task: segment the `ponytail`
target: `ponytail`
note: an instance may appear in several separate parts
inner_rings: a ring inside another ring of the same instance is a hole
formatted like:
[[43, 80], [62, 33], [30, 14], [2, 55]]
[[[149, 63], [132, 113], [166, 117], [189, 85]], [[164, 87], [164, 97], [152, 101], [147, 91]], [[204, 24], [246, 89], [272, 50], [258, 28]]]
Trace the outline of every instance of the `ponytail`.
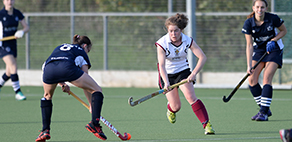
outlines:
[[247, 18], [248, 19], [253, 17], [255, 13], [254, 11], [248, 15]]
[[87, 36], [79, 36], [77, 33], [75, 36], [74, 34], [73, 40], [73, 44], [77, 44], [80, 45], [84, 44], [91, 45], [91, 41], [90, 40]]

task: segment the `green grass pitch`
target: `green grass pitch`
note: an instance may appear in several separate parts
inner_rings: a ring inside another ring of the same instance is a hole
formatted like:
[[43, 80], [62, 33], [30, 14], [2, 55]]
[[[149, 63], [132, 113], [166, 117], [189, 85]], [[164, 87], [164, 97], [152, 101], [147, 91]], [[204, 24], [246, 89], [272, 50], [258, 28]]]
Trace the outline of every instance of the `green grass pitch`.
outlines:
[[[252, 121], [249, 119], [259, 111], [249, 91], [250, 90], [240, 89], [227, 104], [222, 101], [222, 97], [230, 93], [233, 89], [195, 89], [197, 97], [201, 99], [205, 105], [209, 114], [210, 119], [217, 134], [205, 136], [202, 126], [182, 94], [181, 93], [182, 108], [177, 114], [177, 122], [171, 125], [166, 118], [166, 98], [161, 94], [136, 106], [132, 107], [127, 103], [129, 97], [133, 95], [134, 101], [140, 98], [158, 90], [157, 88], [103, 88], [104, 97], [104, 104], [102, 110], [102, 116], [106, 119], [122, 134], [125, 132], [132, 134], [131, 142], [168, 142], [213, 141], [260, 142], [281, 141], [278, 131], [284, 128], [292, 128], [292, 120], [291, 105], [292, 99], [291, 90], [274, 90], [271, 108], [273, 115], [270, 117], [268, 122], [258, 122]], [[27, 101], [16, 101], [11, 86], [5, 86], [1, 89], [0, 96], [0, 142], [32, 142], [37, 137], [42, 126], [41, 122], [40, 99], [43, 95], [42, 87], [35, 87], [23, 86], [22, 91], [27, 97]], [[73, 97], [62, 92], [59, 86], [55, 92], [53, 99], [53, 111], [51, 127], [51, 139], [47, 142], [90, 142], [101, 141], [85, 129], [85, 125], [90, 121], [91, 116], [88, 110], [79, 102]], [[121, 141], [118, 137], [113, 134], [104, 124], [101, 124], [109, 142], [117, 141]], [[86, 102], [87, 102], [82, 90], [71, 86], [71, 90]]]

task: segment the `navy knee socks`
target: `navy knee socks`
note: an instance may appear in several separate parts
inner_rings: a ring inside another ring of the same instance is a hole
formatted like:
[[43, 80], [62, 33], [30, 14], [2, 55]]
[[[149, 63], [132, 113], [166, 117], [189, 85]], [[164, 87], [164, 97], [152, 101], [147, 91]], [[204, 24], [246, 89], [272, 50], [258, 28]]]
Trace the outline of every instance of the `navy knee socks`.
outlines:
[[103, 101], [103, 97], [104, 99], [102, 92], [94, 92], [92, 95], [91, 110], [92, 108], [92, 121], [94, 125], [100, 124], [99, 123], [100, 115], [102, 107]]
[[45, 129], [50, 130], [51, 117], [52, 113], [52, 109], [53, 103], [52, 105], [52, 100], [47, 100], [44, 98], [42, 98], [41, 101], [41, 105], [42, 119], [43, 127], [42, 131], [47, 130]]

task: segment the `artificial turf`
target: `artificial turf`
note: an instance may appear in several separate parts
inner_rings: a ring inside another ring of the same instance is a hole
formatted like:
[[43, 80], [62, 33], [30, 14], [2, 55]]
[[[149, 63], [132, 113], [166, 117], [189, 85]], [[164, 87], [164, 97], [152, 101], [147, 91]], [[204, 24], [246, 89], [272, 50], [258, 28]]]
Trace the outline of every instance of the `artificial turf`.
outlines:
[[[206, 106], [211, 122], [217, 134], [205, 136], [202, 126], [182, 94], [181, 93], [182, 108], [177, 114], [177, 120], [175, 124], [170, 124], [166, 117], [166, 100], [163, 94], [159, 95], [136, 106], [132, 107], [127, 103], [130, 96], [133, 96], [134, 101], [140, 98], [158, 90], [157, 88], [103, 88], [103, 92], [105, 96], [102, 111], [102, 116], [106, 119], [121, 133], [127, 132], [132, 135], [131, 142], [154, 142], [158, 141], [165, 142], [169, 141], [173, 142], [202, 141], [231, 141], [242, 142], [249, 141], [253, 142], [276, 141], [281, 141], [278, 131], [284, 128], [292, 128], [292, 122], [291, 103], [292, 99], [291, 90], [274, 90], [271, 110], [273, 114], [267, 122], [261, 122], [251, 121], [250, 118], [258, 112], [258, 108], [249, 91], [250, 90], [240, 89], [227, 104], [222, 101], [222, 96], [230, 93], [233, 89], [195, 89], [196, 94]], [[42, 127], [41, 121], [40, 100], [43, 94], [42, 87], [23, 86], [22, 91], [27, 97], [27, 101], [16, 101], [11, 86], [5, 86], [1, 89], [0, 96], [0, 142], [30, 142], [34, 141]], [[53, 97], [53, 111], [51, 129], [51, 139], [46, 142], [86, 142], [101, 141], [85, 129], [85, 125], [90, 121], [91, 116], [87, 109], [79, 102], [74, 98], [62, 92], [58, 86]], [[121, 141], [118, 137], [113, 134], [105, 125], [101, 124], [104, 132], [108, 138], [107, 141]], [[81, 89], [75, 87], [71, 87], [72, 91], [85, 101], [87, 101]]]

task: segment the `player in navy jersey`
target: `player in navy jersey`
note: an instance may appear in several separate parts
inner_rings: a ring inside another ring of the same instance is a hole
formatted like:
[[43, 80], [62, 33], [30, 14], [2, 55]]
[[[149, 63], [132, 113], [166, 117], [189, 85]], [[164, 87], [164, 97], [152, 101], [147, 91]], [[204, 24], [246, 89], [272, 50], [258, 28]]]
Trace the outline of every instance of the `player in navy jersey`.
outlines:
[[[273, 77], [277, 69], [282, 67], [283, 50], [284, 46], [281, 39], [287, 32], [285, 25], [283, 20], [279, 18], [276, 14], [266, 12], [268, 4], [266, 0], [254, 0], [252, 8], [253, 12], [246, 18], [248, 18], [244, 23], [242, 31], [245, 35], [246, 43], [247, 71], [250, 75], [248, 80], [249, 82], [249, 88], [256, 102], [260, 108], [259, 112], [250, 119], [260, 121], [268, 121], [268, 117], [272, 115], [270, 108], [273, 93], [272, 82]], [[250, 70], [257, 62], [266, 51], [268, 54], [254, 70]], [[260, 73], [263, 69], [263, 87], [258, 83]], [[279, 32], [276, 32], [278, 28]]]
[[[197, 75], [202, 68], [205, 63], [207, 59], [204, 53], [191, 37], [189, 37], [182, 33], [188, 22], [188, 18], [184, 15], [179, 13], [173, 16], [172, 16], [165, 21], [165, 25], [167, 29], [168, 33], [159, 39], [155, 44], [157, 47], [158, 67], [159, 73], [159, 87], [168, 90], [166, 94], [165, 94], [168, 101], [167, 106], [167, 117], [171, 124], [176, 122], [176, 113], [180, 110], [181, 106], [181, 102], [179, 97], [178, 88], [175, 88], [172, 90], [169, 89], [170, 86], [183, 80], [187, 80], [188, 82], [180, 86], [179, 87], [189, 104], [190, 104], [193, 111], [202, 124], [205, 130], [205, 134], [215, 134], [209, 119], [207, 111], [202, 101], [196, 97], [194, 90], [193, 82], [195, 81]], [[189, 48], [198, 58], [197, 66], [191, 72], [187, 59], [187, 54]]]
[[50, 138], [50, 129], [52, 110], [52, 99], [54, 91], [58, 84], [62, 86], [62, 90], [69, 93], [70, 89], [68, 85], [64, 82], [69, 82], [77, 87], [82, 88], [87, 99], [90, 105], [92, 116], [92, 121], [85, 126], [87, 130], [93, 133], [97, 137], [105, 141], [107, 138], [104, 134], [99, 123], [100, 115], [104, 97], [102, 91], [101, 87], [88, 74], [88, 70], [91, 66], [87, 53], [91, 50], [92, 45], [90, 40], [87, 36], [83, 36], [75, 35], [73, 39], [73, 44], [63, 44], [55, 48], [51, 55], [48, 58], [43, 65], [43, 80], [44, 96], [41, 100], [42, 123], [43, 125], [42, 131], [37, 138], [36, 141], [44, 141]]
[[[29, 31], [29, 27], [25, 21], [23, 14], [17, 9], [14, 8], [14, 6], [15, 0], [3, 0], [4, 7], [0, 12], [0, 37], [1, 39], [5, 37], [11, 36], [15, 36], [17, 38], [22, 38], [23, 34]], [[15, 97], [18, 100], [26, 100], [26, 98], [21, 91], [17, 71], [17, 45], [16, 38], [12, 40], [4, 41], [0, 41], [0, 56], [3, 60], [6, 65], [6, 72], [0, 78], [0, 90], [4, 83], [11, 78], [12, 84], [12, 86], [16, 94]], [[23, 28], [24, 29], [18, 30], [18, 25], [20, 22]]]

